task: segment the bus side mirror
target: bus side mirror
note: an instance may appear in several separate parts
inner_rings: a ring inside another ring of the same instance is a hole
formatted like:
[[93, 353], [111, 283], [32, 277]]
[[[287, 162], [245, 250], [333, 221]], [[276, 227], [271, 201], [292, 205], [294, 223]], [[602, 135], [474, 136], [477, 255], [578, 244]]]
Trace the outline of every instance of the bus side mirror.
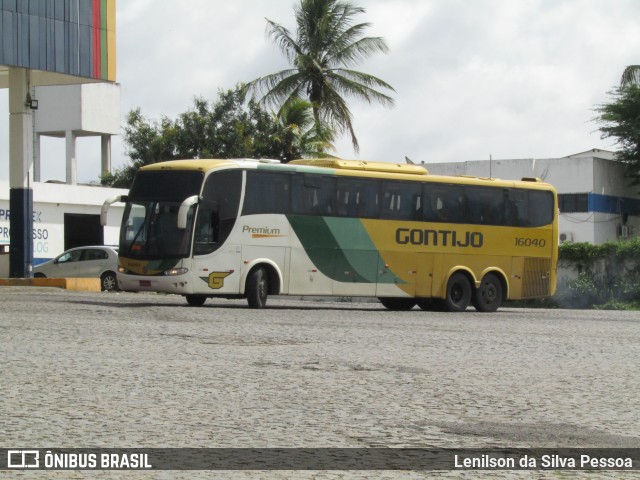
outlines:
[[183, 201], [179, 208], [177, 219], [177, 228], [183, 230], [187, 228], [187, 222], [188, 214], [190, 207], [198, 203], [199, 197], [196, 195], [192, 195], [194, 196], [189, 197]]
[[128, 196], [124, 195], [116, 195], [106, 199], [103, 204], [101, 210], [100, 222], [102, 226], [107, 226], [107, 213], [109, 208], [111, 204], [118, 202], [128, 202]]

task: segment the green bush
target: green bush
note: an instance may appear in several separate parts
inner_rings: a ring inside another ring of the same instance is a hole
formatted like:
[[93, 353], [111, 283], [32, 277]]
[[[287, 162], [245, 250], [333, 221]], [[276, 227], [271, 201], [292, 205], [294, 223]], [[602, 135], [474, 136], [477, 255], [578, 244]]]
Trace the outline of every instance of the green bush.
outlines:
[[[559, 259], [576, 264], [576, 268], [580, 273], [577, 278], [567, 283], [563, 288], [559, 288], [554, 298], [560, 306], [575, 308], [610, 308], [619, 309], [634, 308], [640, 305], [640, 238], [635, 238], [631, 240], [618, 242], [609, 242], [599, 245], [594, 245], [587, 243], [570, 243], [562, 244], [559, 249]], [[604, 261], [604, 269], [597, 276], [594, 271], [595, 261]]]

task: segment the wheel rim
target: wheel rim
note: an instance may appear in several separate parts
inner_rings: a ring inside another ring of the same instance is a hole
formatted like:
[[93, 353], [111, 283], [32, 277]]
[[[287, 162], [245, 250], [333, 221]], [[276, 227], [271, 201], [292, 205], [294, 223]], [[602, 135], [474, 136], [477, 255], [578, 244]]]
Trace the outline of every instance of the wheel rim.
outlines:
[[471, 287], [466, 277], [460, 273], [456, 273], [451, 277], [447, 286], [447, 290], [445, 304], [449, 311], [464, 311], [467, 307], [471, 299]]
[[463, 287], [459, 284], [455, 284], [452, 289], [451, 292], [451, 299], [453, 303], [458, 304], [461, 302], [464, 297], [464, 291]]
[[498, 292], [496, 286], [492, 282], [488, 282], [483, 285], [482, 294], [483, 299], [487, 303], [492, 303], [496, 301], [498, 296]]
[[103, 286], [105, 290], [112, 290], [115, 288], [116, 280], [113, 276], [109, 275], [108, 275], [104, 277], [103, 282]]

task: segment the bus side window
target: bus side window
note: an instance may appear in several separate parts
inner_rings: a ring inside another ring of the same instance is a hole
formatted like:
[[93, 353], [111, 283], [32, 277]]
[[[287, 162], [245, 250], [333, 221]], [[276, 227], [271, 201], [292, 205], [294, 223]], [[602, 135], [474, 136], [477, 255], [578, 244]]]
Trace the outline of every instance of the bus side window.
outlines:
[[310, 175], [300, 175], [292, 177], [292, 195], [291, 206], [293, 213], [305, 215], [330, 215], [334, 212], [335, 180], [330, 176], [308, 174]]
[[199, 211], [195, 234], [194, 251], [195, 255], [208, 253], [214, 251], [219, 240], [219, 218], [217, 210], [217, 206], [201, 204]]
[[244, 215], [269, 213], [286, 214], [291, 211], [290, 174], [277, 172], [268, 172], [249, 170], [247, 173], [247, 178], [245, 198], [243, 212]]
[[531, 226], [536, 227], [547, 225], [553, 222], [554, 215], [553, 211], [554, 207], [554, 202], [552, 193], [548, 191], [531, 190], [529, 192], [529, 221]]
[[453, 222], [460, 222], [464, 220], [465, 205], [464, 192], [463, 187], [455, 185], [440, 185], [436, 186], [428, 185], [425, 188], [425, 210], [423, 218], [428, 221], [448, 223]]
[[503, 225], [504, 200], [505, 192], [503, 189], [499, 188], [477, 186], [465, 186], [466, 206], [467, 206], [465, 223], [489, 225]]
[[529, 226], [529, 215], [528, 213], [529, 209], [528, 192], [525, 190], [509, 189], [507, 194], [505, 214], [506, 216], [506, 224], [509, 226], [514, 226], [525, 227]]
[[225, 241], [232, 230], [238, 214], [240, 195], [242, 183], [242, 172], [238, 170], [215, 172], [207, 178], [202, 199], [198, 206], [198, 215], [195, 233], [194, 254], [206, 254], [214, 251]]
[[336, 214], [339, 216], [345, 216], [355, 218], [363, 217], [368, 218], [376, 216], [377, 203], [376, 199], [377, 195], [377, 183], [373, 181], [351, 178], [338, 178], [336, 186]]
[[401, 181], [385, 181], [382, 185], [382, 208], [380, 218], [407, 220], [416, 220], [422, 218], [422, 185], [413, 182]]

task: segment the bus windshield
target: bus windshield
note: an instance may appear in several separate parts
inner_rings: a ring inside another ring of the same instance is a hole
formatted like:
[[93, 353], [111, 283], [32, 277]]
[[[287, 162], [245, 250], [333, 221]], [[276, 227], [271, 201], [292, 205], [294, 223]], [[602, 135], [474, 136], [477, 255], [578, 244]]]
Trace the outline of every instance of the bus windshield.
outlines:
[[128, 196], [129, 201], [125, 209], [120, 236], [120, 253], [131, 258], [179, 258], [188, 257], [190, 253], [190, 242], [194, 207], [189, 213], [186, 230], [179, 229], [177, 225], [177, 216], [180, 205], [186, 198], [200, 193], [204, 176], [201, 171], [177, 170], [150, 170], [138, 172]]
[[186, 229], [179, 229], [177, 225], [178, 212], [181, 202], [146, 202], [140, 201], [128, 203], [125, 209], [120, 241], [120, 254], [133, 258], [181, 258], [189, 256], [190, 243], [193, 213], [193, 206], [189, 214]]

